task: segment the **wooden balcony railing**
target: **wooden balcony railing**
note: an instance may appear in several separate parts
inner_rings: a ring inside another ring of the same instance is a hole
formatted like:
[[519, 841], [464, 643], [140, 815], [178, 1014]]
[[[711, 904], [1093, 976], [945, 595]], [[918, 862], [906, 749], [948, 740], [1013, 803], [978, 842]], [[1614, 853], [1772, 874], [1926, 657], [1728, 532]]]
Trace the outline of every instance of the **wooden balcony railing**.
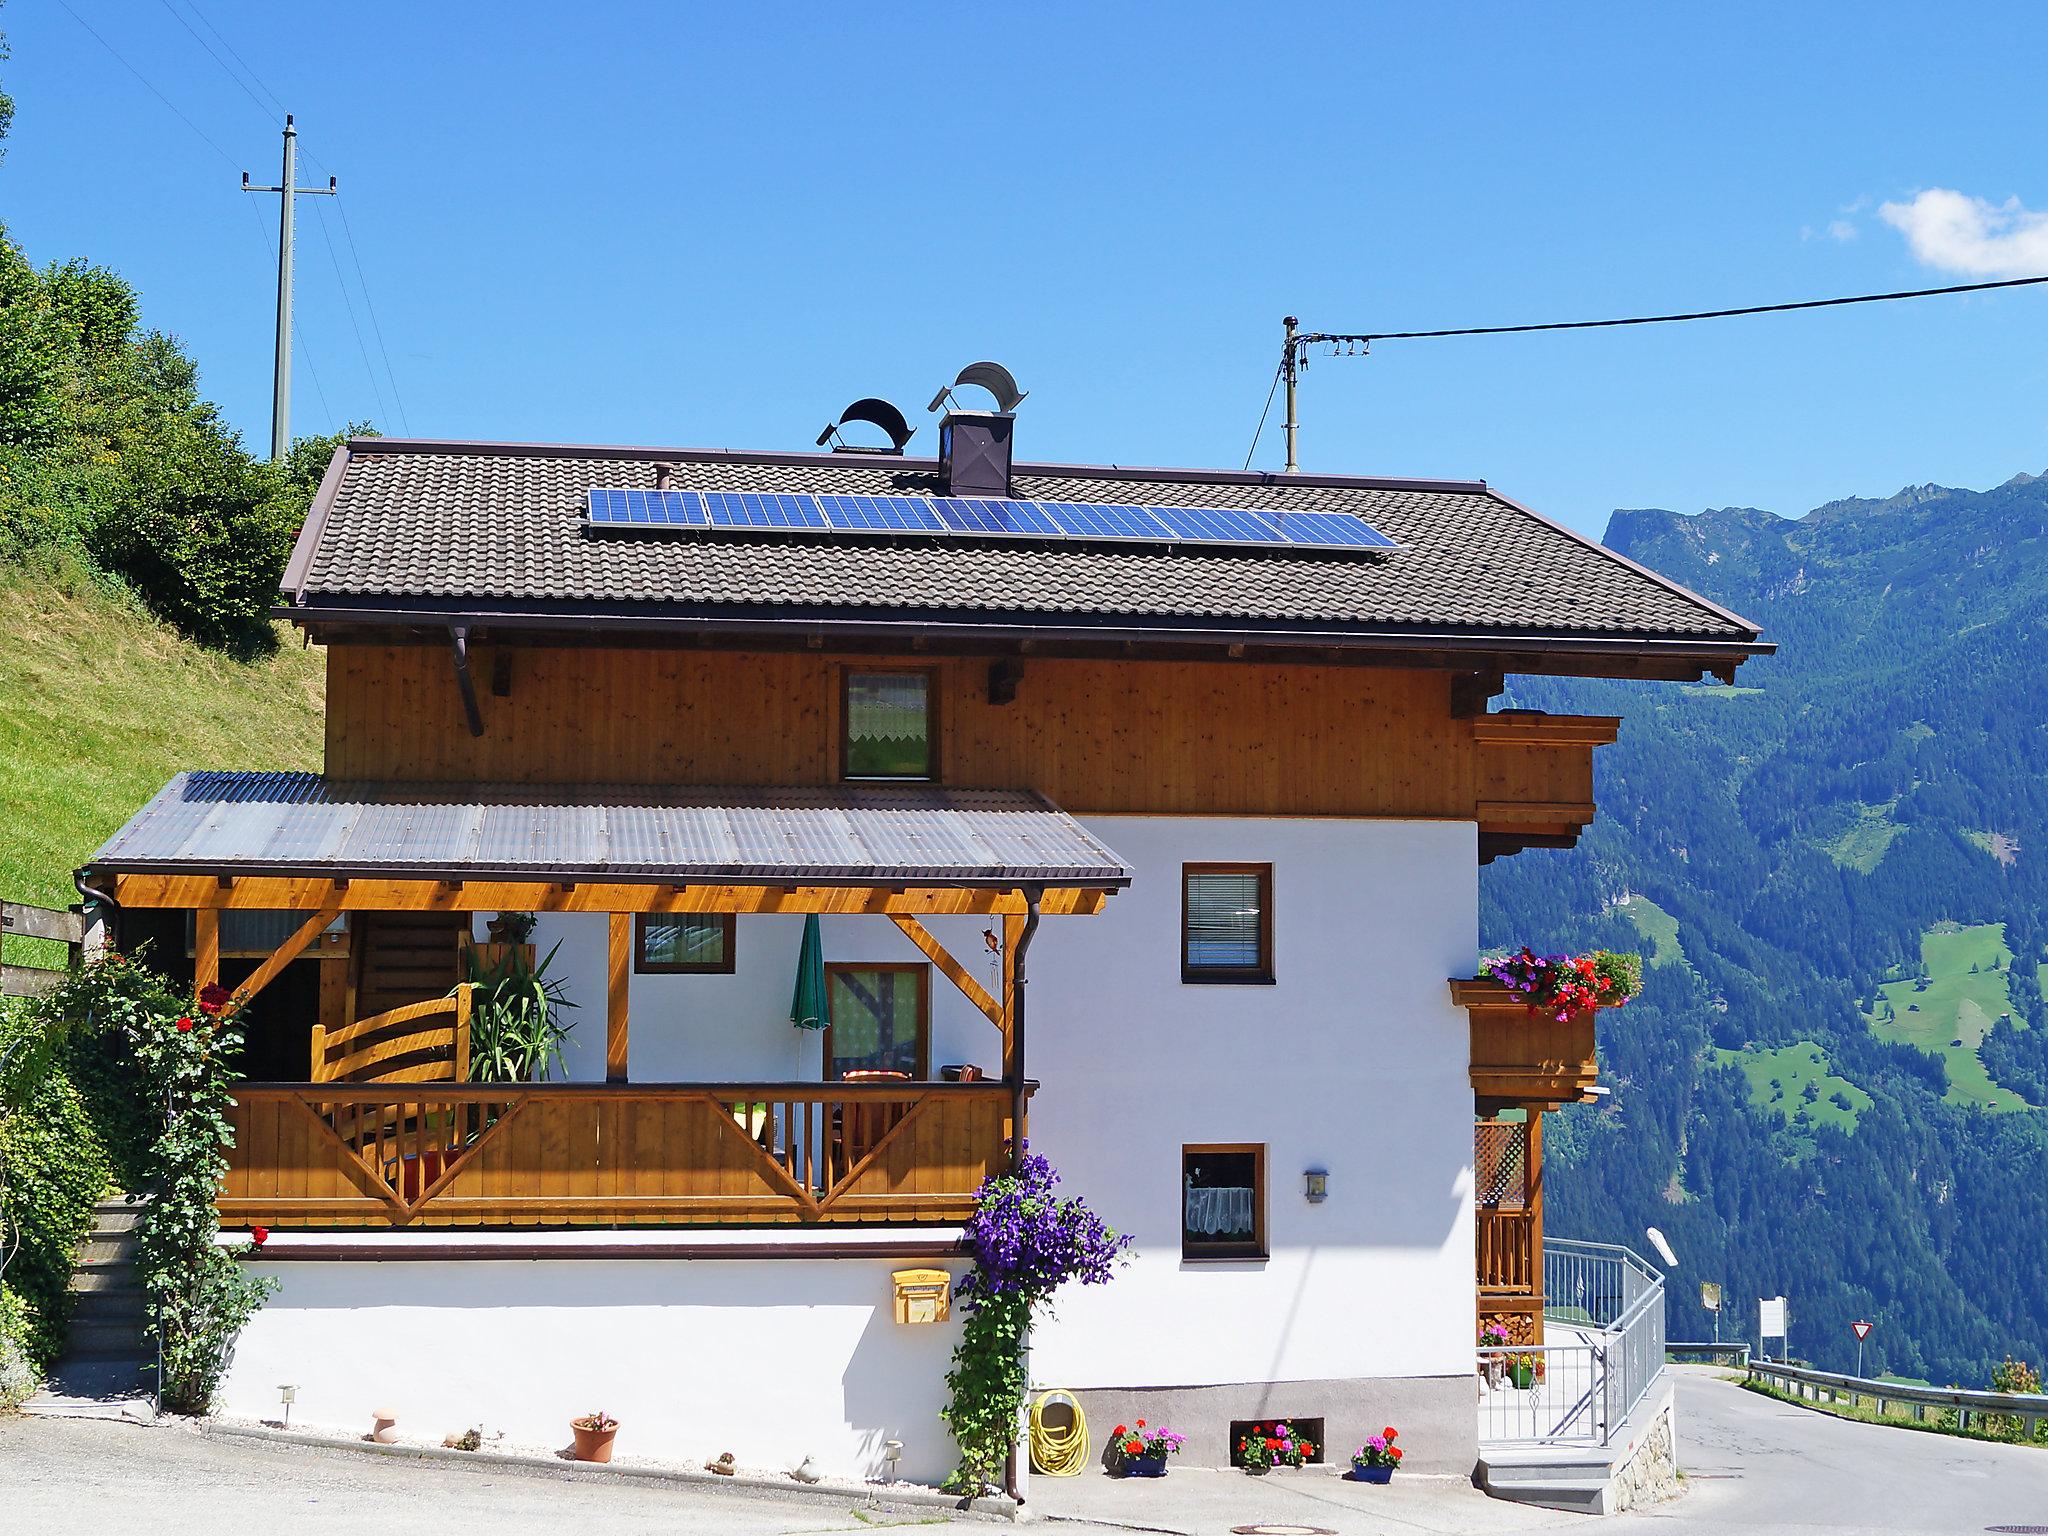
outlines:
[[840, 1223], [907, 1224], [963, 1221], [984, 1178], [1008, 1165], [1009, 1089], [1001, 1083], [751, 1084], [322, 1084], [244, 1084], [235, 1092], [234, 1142], [219, 1204], [225, 1224], [276, 1228]]
[[1595, 1010], [1587, 1010], [1562, 1021], [1529, 1009], [1502, 984], [1491, 977], [1450, 981], [1453, 1002], [1469, 1011], [1470, 1029], [1470, 1076], [1476, 1099], [1485, 1104], [1554, 1108], [1580, 1099], [1598, 1080]]

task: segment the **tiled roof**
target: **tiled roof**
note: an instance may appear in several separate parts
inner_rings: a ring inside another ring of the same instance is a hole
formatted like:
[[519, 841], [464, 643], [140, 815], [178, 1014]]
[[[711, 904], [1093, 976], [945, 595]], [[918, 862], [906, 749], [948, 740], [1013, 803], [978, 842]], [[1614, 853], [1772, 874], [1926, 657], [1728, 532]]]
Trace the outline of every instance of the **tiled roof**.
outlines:
[[830, 493], [937, 493], [931, 461], [819, 455], [744, 455], [359, 440], [303, 533], [286, 582], [297, 605], [322, 610], [400, 606], [510, 614], [523, 610], [787, 618], [812, 614], [941, 622], [1009, 621], [1070, 629], [1139, 627], [1420, 631], [1725, 643], [1754, 641], [1755, 627], [1475, 483], [1229, 475], [1019, 464], [1013, 490], [1021, 498], [1355, 512], [1403, 547], [1376, 558], [1082, 546], [717, 535], [685, 538], [594, 537], [583, 530], [586, 491], [601, 486], [653, 487], [657, 461], [674, 464], [673, 487]]
[[943, 884], [1127, 885], [1131, 870], [1073, 818], [1031, 792], [874, 785], [806, 788], [384, 784], [328, 781], [315, 774], [195, 771], [178, 774], [95, 853], [90, 863], [113, 870], [167, 873], [213, 870], [226, 860], [243, 872], [321, 876], [382, 871], [443, 878], [536, 876], [565, 879], [898, 881]]

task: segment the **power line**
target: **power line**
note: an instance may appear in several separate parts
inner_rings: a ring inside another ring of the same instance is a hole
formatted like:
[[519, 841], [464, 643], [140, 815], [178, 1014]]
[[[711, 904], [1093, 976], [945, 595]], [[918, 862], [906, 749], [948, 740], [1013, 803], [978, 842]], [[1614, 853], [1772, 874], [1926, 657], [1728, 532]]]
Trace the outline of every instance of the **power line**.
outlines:
[[411, 430], [374, 303], [362, 266], [348, 217], [346, 200], [337, 196], [335, 205], [343, 224], [345, 238], [350, 249], [374, 335], [378, 343], [402, 429], [410, 436]]
[[331, 228], [325, 217], [324, 205], [320, 205], [320, 220], [323, 239], [330, 256], [330, 262], [344, 301], [344, 305], [357, 341], [363, 364], [377, 402], [380, 415], [387, 414], [383, 392], [370, 358], [353, 302], [344, 281], [331, 235]]
[[227, 50], [229, 54], [269, 100], [266, 116], [272, 113], [283, 113], [286, 109], [281, 101], [257, 72], [242, 57], [230, 41], [202, 12], [195, 0], [185, 0], [186, 5], [206, 28]]
[[59, 5], [110, 54], [126, 69], [190, 130], [233, 168], [239, 169], [239, 163], [120, 53], [72, 7], [68, 0], [58, 0]]
[[1276, 370], [1273, 383], [1269, 390], [1252, 442], [1245, 459], [1244, 469], [1249, 469], [1269, 414], [1271, 405], [1282, 378], [1284, 370]]
[[[1628, 327], [1760, 315], [1927, 298], [2048, 284], [2048, 274], [1974, 283], [1709, 310], [1601, 319], [1370, 333], [1299, 332], [1295, 318], [1286, 317], [1282, 354], [1275, 382], [1286, 386], [1287, 473], [1298, 471], [1295, 448], [1299, 424], [1296, 408], [1296, 384], [1312, 347], [1327, 344], [1352, 356], [1376, 341], [1428, 339]], [[1252, 445], [1254, 454], [1266, 419], [1263, 411]]]
[[254, 104], [267, 120], [272, 112], [248, 85], [172, 5], [169, 0], [159, 0], [163, 7], [209, 55]]

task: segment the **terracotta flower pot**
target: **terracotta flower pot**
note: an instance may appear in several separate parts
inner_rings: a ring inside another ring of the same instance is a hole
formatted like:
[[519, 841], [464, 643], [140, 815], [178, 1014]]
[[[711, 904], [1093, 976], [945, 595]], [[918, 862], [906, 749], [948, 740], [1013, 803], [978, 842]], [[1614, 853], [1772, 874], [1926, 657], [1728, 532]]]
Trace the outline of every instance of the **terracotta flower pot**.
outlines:
[[571, 1426], [574, 1438], [575, 1460], [594, 1463], [609, 1463], [612, 1459], [613, 1447], [618, 1428], [616, 1424], [604, 1429], [597, 1428], [589, 1420], [575, 1420]]

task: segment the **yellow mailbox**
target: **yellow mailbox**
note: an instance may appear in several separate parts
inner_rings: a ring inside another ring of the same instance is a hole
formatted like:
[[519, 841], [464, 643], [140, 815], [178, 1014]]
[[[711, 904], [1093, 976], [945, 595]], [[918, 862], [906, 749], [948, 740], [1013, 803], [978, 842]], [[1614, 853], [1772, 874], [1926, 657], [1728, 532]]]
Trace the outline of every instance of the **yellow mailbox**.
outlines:
[[895, 1321], [902, 1324], [930, 1324], [946, 1321], [950, 1314], [951, 1275], [943, 1269], [907, 1269], [893, 1272]]

